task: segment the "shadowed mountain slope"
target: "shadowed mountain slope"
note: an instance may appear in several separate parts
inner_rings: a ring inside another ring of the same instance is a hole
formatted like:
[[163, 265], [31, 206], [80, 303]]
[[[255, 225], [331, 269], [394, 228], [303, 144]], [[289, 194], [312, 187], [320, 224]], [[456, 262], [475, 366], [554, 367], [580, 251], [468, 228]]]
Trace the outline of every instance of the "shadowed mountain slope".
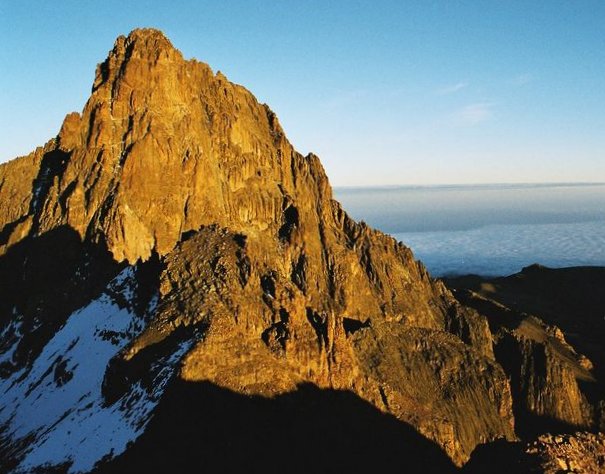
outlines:
[[496, 357], [511, 378], [517, 427], [522, 434], [534, 436], [546, 431], [573, 432], [578, 429], [605, 429], [605, 391], [604, 377], [605, 349], [603, 343], [605, 324], [602, 313], [605, 299], [602, 289], [605, 284], [605, 269], [597, 267], [578, 267], [552, 269], [537, 265], [533, 265], [512, 276], [496, 278], [485, 278], [470, 275], [446, 280], [461, 303], [472, 307], [487, 316], [496, 341], [495, 350]]
[[206, 383], [177, 382], [166, 393], [164, 402], [146, 431], [130, 450], [95, 472], [103, 473], [155, 472], [159, 473], [182, 472], [235, 472], [239, 471], [266, 472], [365, 472], [377, 470], [446, 473], [456, 471], [454, 465], [438, 447], [420, 435], [412, 428], [363, 401], [348, 391], [321, 390], [313, 386], [300, 386], [297, 390], [271, 399], [255, 396], [246, 396]]

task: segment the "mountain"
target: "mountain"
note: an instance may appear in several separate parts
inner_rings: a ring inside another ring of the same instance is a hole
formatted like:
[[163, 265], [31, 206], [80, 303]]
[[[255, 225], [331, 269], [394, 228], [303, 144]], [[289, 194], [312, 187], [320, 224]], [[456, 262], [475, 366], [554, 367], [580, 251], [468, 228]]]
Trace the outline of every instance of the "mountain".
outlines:
[[[348, 217], [334, 197], [318, 156], [298, 154], [289, 143], [274, 113], [246, 90], [197, 60], [185, 60], [160, 31], [140, 28], [117, 40], [105, 61], [98, 66], [90, 97], [81, 113], [68, 114], [57, 137], [29, 155], [0, 165], [0, 469], [9, 472], [191, 472], [206, 470], [323, 471], [397, 468], [430, 472], [452, 472], [467, 462], [478, 445], [518, 440], [528, 427], [516, 425], [515, 373], [528, 369], [521, 359], [497, 351], [501, 337], [510, 339], [510, 355], [525, 349], [527, 336], [513, 332], [508, 337], [484, 314], [459, 302], [443, 283], [433, 279], [405, 245]], [[538, 418], [554, 418], [586, 430], [595, 427], [595, 407], [581, 394], [531, 414]], [[571, 389], [593, 374], [585, 363], [582, 373], [553, 372], [551, 379]], [[570, 350], [565, 361], [574, 365], [581, 356]]]

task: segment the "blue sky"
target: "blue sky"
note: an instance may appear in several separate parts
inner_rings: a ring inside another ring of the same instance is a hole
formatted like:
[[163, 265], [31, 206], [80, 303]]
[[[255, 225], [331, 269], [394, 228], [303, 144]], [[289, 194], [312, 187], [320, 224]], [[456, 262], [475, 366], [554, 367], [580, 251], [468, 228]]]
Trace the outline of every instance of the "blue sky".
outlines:
[[364, 1], [112, 1], [36, 1], [0, 0], [0, 162], [27, 153], [56, 134], [66, 113], [81, 110], [89, 94], [96, 64], [105, 58], [116, 36], [142, 26], [160, 27], [185, 56], [200, 59], [245, 86], [274, 109], [297, 150], [319, 154], [333, 185], [364, 185], [523, 182], [605, 181], [605, 1]]

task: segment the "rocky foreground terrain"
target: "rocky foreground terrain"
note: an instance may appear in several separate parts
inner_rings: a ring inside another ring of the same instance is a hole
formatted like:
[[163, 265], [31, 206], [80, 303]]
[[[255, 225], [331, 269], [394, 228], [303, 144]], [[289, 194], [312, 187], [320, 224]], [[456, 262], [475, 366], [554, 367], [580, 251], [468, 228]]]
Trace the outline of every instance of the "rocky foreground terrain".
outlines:
[[[386, 470], [414, 472], [491, 472], [509, 461], [517, 472], [547, 472], [551, 438], [535, 438], [546, 433], [588, 432], [603, 429], [602, 360], [567, 336], [555, 323], [476, 292], [458, 290], [455, 295], [441, 282], [432, 278], [404, 244], [351, 219], [335, 200], [318, 156], [298, 154], [289, 143], [274, 113], [246, 90], [197, 60], [186, 60], [158, 30], [142, 29], [117, 39], [106, 60], [98, 66], [90, 97], [81, 113], [68, 114], [57, 137], [28, 155], [0, 166], [0, 472], [191, 472], [248, 470], [317, 472]], [[602, 467], [599, 435], [579, 434], [566, 440]]]

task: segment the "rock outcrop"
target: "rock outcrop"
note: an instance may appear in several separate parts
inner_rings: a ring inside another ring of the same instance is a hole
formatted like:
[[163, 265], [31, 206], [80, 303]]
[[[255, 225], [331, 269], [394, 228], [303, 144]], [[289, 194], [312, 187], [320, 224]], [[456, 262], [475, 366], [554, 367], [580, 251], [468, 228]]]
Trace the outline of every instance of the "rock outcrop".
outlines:
[[[534, 437], [546, 431], [567, 432], [583, 429], [604, 430], [605, 387], [603, 381], [604, 351], [599, 341], [603, 330], [603, 322], [599, 312], [603, 294], [595, 289], [604, 281], [605, 273], [601, 268], [569, 268], [553, 270], [535, 264], [512, 276], [490, 279], [470, 276], [450, 279], [447, 283], [453, 287], [460, 302], [476, 309], [488, 318], [494, 338], [496, 358], [510, 377], [518, 433], [526, 437]], [[579, 352], [576, 347], [586, 351], [591, 358]], [[574, 341], [574, 347], [567, 342], [567, 335]], [[557, 325], [566, 328], [564, 332]]]
[[564, 472], [583, 474], [605, 472], [605, 435], [581, 432], [570, 435], [542, 435], [525, 449], [527, 453], [539, 458], [539, 471], [545, 474], [553, 474]]

